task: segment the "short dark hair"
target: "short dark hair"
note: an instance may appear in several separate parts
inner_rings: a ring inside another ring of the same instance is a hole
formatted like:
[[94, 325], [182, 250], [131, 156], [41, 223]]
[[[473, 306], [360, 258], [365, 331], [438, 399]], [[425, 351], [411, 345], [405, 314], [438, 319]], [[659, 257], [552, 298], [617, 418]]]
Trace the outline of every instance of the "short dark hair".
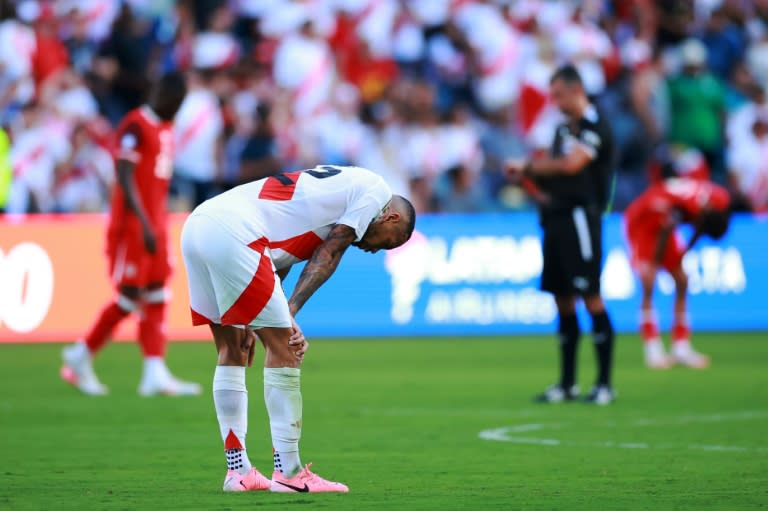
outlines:
[[583, 86], [583, 81], [576, 67], [572, 64], [567, 64], [558, 68], [553, 74], [550, 80], [550, 84], [554, 83], [555, 81], [560, 80], [567, 84]]
[[175, 71], [164, 74], [156, 81], [152, 92], [149, 99], [150, 105], [162, 120], [171, 120], [176, 114], [184, 98], [187, 91], [186, 82], [184, 76], [180, 73]]
[[397, 198], [402, 202], [404, 207], [407, 236], [407, 239], [410, 239], [415, 228], [416, 216], [415, 209], [413, 205], [409, 200], [404, 197], [397, 195], [393, 196]]
[[701, 232], [716, 240], [721, 239], [727, 231], [730, 222], [731, 212], [729, 208], [724, 209], [726, 210], [706, 209], [701, 213], [699, 224]]
[[210, 83], [217, 75], [220, 71], [214, 67], [202, 67], [200, 68], [195, 68], [194, 71], [202, 82], [206, 84]]
[[157, 87], [160, 89], [162, 93], [168, 94], [175, 93], [183, 96], [186, 92], [186, 81], [184, 75], [177, 71], [172, 71], [164, 74], [157, 80]]

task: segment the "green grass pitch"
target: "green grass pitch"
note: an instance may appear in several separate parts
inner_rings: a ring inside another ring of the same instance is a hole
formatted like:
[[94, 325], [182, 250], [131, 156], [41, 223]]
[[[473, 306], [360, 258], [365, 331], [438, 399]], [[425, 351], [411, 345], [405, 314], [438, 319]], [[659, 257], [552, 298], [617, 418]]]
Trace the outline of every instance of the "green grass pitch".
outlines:
[[[552, 406], [533, 405], [529, 398], [554, 379], [555, 341], [549, 337], [410, 339], [384, 340], [315, 340], [303, 370], [304, 420], [301, 458], [320, 474], [349, 484], [349, 495], [267, 494], [223, 494], [224, 459], [209, 387], [216, 355], [210, 343], [173, 344], [168, 362], [177, 375], [204, 383], [206, 395], [196, 398], [139, 398], [136, 393], [141, 361], [135, 344], [111, 345], [96, 362], [97, 372], [112, 391], [108, 398], [85, 398], [58, 380], [60, 345], [0, 345], [0, 510], [241, 510], [268, 509], [381, 510], [748, 510], [768, 507], [768, 333], [697, 335], [697, 347], [713, 356], [713, 367], [705, 372], [678, 368], [654, 373], [642, 367], [639, 339], [623, 335], [618, 342], [615, 381], [620, 399], [612, 406], [598, 409], [575, 403]], [[271, 448], [262, 396], [261, 368], [249, 371], [250, 401], [249, 457], [260, 470], [271, 474]], [[580, 383], [587, 388], [594, 377], [591, 341], [582, 340]]]

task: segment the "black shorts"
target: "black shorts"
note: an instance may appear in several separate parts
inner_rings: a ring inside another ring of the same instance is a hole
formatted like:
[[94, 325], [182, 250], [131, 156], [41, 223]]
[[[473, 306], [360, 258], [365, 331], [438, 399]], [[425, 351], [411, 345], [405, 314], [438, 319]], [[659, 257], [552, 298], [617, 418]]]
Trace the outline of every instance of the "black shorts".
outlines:
[[542, 221], [543, 229], [543, 269], [541, 277], [541, 290], [557, 295], [592, 295], [600, 293], [600, 281], [602, 254], [602, 221], [599, 213], [589, 212], [584, 208], [578, 207], [568, 211], [548, 214]]

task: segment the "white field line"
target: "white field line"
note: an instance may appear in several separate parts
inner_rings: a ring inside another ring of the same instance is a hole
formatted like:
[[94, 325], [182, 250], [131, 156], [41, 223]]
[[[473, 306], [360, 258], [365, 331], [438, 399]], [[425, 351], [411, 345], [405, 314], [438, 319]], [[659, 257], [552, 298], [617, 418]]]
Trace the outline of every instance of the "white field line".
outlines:
[[694, 423], [708, 423], [727, 422], [745, 420], [753, 420], [757, 419], [768, 418], [768, 410], [746, 410], [744, 411], [714, 414], [688, 415], [664, 418], [642, 419], [635, 420], [630, 422], [631, 425], [636, 426], [678, 425]]
[[513, 410], [502, 408], [465, 408], [457, 407], [455, 408], [361, 408], [360, 412], [365, 415], [384, 416], [411, 417], [505, 417], [531, 417], [541, 415], [541, 411], [536, 409], [531, 409]]
[[[463, 417], [539, 417], [546, 415], [544, 407], [529, 408], [514, 410], [502, 408], [468, 408], [464, 407], [446, 408], [404, 408], [361, 408], [360, 412], [365, 415], [417, 417], [422, 416]], [[744, 410], [740, 411], [711, 414], [695, 414], [655, 418], [639, 418], [625, 422], [603, 421], [602, 424], [608, 426], [628, 425], [635, 426], [660, 426], [695, 423], [711, 423], [761, 419], [768, 418], [768, 410]]]
[[[545, 438], [520, 435], [524, 433], [546, 429], [560, 429], [562, 424], [551, 424], [531, 423], [484, 430], [479, 433], [478, 437], [484, 440], [506, 442], [520, 444], [546, 446], [575, 446], [624, 449], [668, 449], [681, 448], [710, 452], [768, 453], [768, 448], [725, 445], [690, 444], [684, 446], [668, 444], [651, 444], [640, 442], [624, 442], [610, 441], [598, 442], [563, 440], [555, 438]], [[768, 417], [768, 412], [763, 410], [704, 415], [692, 415], [655, 419], [642, 419], [629, 422], [629, 426], [669, 425], [680, 424], [722, 422], [759, 419]]]
[[[656, 449], [660, 450], [680, 448], [681, 446], [670, 444], [652, 444], [632, 442], [615, 442], [611, 441], [601, 442], [574, 441], [551, 438], [544, 438], [512, 435], [510, 430], [515, 429], [508, 427], [481, 431], [478, 436], [484, 440], [505, 442], [518, 444], [544, 446], [566, 446], [589, 447], [644, 450], [642, 449]], [[768, 453], [768, 448], [725, 445], [713, 445], [691, 444], [682, 447], [686, 449], [712, 452]]]

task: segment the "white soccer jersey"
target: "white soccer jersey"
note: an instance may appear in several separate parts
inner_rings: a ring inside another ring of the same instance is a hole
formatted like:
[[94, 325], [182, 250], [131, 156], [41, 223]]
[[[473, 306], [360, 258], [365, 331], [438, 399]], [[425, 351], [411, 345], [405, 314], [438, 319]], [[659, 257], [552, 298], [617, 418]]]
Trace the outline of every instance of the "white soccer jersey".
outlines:
[[319, 166], [313, 169], [288, 173], [239, 186], [199, 205], [186, 221], [181, 237], [182, 252], [187, 272], [193, 324], [249, 325], [254, 328], [291, 326], [291, 318], [286, 298], [275, 274], [275, 269], [285, 268], [300, 260], [308, 259], [327, 236], [334, 224], [348, 225], [355, 230], [357, 241], [362, 238], [371, 222], [376, 218], [391, 199], [391, 191], [380, 176], [360, 167]]
[[313, 169], [286, 173], [239, 186], [207, 201], [194, 210], [194, 214], [201, 214], [214, 219], [241, 241], [247, 244], [263, 238], [270, 249], [271, 257], [277, 269], [285, 268], [299, 261], [308, 259], [325, 238], [335, 224], [347, 225], [356, 231], [356, 242], [362, 238], [368, 227], [392, 198], [392, 191], [380, 176], [364, 168], [339, 166], [319, 166]]

